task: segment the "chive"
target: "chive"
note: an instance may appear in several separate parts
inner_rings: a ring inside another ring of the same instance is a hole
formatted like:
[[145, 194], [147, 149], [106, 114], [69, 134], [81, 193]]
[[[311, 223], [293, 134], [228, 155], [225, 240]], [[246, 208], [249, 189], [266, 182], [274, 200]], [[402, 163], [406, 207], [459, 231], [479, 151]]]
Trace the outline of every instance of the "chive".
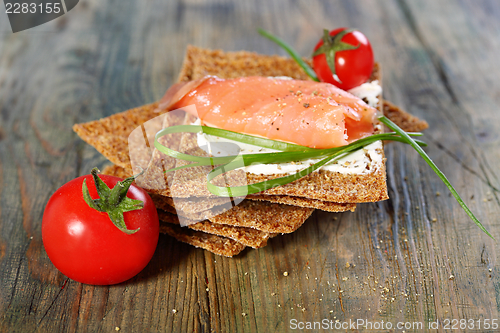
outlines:
[[206, 134], [229, 139], [253, 145], [276, 150], [285, 151], [300, 151], [315, 150], [311, 148], [294, 144], [244, 134], [227, 130], [205, 126], [195, 125], [178, 125], [166, 128], [160, 131], [156, 135], [156, 139], [167, 134], [184, 132], [195, 133], [202, 132]]
[[[363, 147], [378, 140], [388, 140], [404, 142], [402, 138], [395, 133], [384, 133], [372, 135], [356, 141], [346, 146], [326, 149], [315, 149], [303, 146], [253, 136], [207, 126], [189, 125], [170, 126], [156, 133], [154, 144], [156, 149], [163, 153], [172, 157], [188, 161], [195, 162], [191, 164], [167, 170], [167, 172], [170, 172], [189, 167], [226, 164], [234, 162], [239, 157], [239, 167], [257, 164], [285, 163], [288, 162], [322, 158], [337, 153], [344, 155], [353, 149], [353, 147]], [[212, 135], [229, 139], [234, 141], [257, 146], [279, 150], [278, 152], [235, 155], [220, 157], [211, 157], [195, 156], [178, 152], [161, 144], [158, 139], [164, 135], [183, 132], [197, 133], [202, 132]], [[416, 140], [417, 144], [425, 146], [424, 142]], [[421, 136], [421, 133], [411, 133], [412, 136]], [[226, 170], [234, 170], [228, 168], [234, 164], [226, 166]]]
[[[411, 138], [409, 134], [400, 128], [390, 120], [384, 116], [382, 116], [378, 119], [398, 134], [400, 135], [399, 139], [393, 138], [393, 141], [399, 141], [411, 145], [420, 155], [434, 171], [447, 187], [463, 209], [478, 227], [490, 237], [494, 239], [493, 237], [485, 228], [468, 207], [445, 176], [420, 146], [419, 142]], [[258, 29], [258, 32], [263, 36], [275, 42], [288, 52], [293, 59], [301, 66], [309, 77], [316, 81], [319, 81], [314, 71], [289, 45], [279, 38], [262, 29]]]
[[300, 57], [294, 49], [281, 39], [264, 30], [259, 28], [258, 33], [263, 36], [274, 42], [283, 48], [297, 63], [306, 73], [311, 79], [318, 82], [320, 81], [317, 76], [314, 70]]
[[433, 170], [448, 188], [457, 201], [463, 209], [478, 227], [490, 237], [494, 240], [493, 236], [492, 236], [475, 216], [465, 203], [453, 186], [451, 184], [444, 174], [435, 164], [432, 160], [418, 144], [403, 130], [395, 124], [389, 119], [384, 116], [382, 116], [378, 119], [392, 130], [397, 133], [410, 145], [414, 148]]
[[[194, 162], [190, 164], [165, 171], [170, 172], [191, 167], [220, 165], [207, 174], [207, 189], [218, 196], [231, 197], [243, 196], [264, 191], [270, 188], [287, 184], [307, 175], [328, 163], [337, 160], [354, 151], [362, 148], [376, 141], [387, 140], [407, 142], [395, 133], [382, 133], [363, 138], [345, 146], [326, 149], [314, 149], [269, 139], [265, 139], [253, 136], [205, 126], [187, 125], [167, 127], [156, 134], [154, 145], [159, 151], [172, 157]], [[283, 151], [268, 153], [262, 153], [226, 156], [222, 157], [210, 157], [194, 156], [178, 152], [162, 145], [158, 140], [162, 136], [173, 133], [186, 132], [196, 133], [202, 131], [208, 134], [226, 138], [235, 141], [258, 146], [275, 149], [279, 148]], [[226, 187], [220, 187], [212, 184], [211, 180], [220, 175], [239, 168], [255, 164], [271, 164], [305, 160], [307, 159], [322, 159], [313, 165], [294, 174], [244, 186]], [[417, 145], [425, 146], [426, 144], [419, 140], [415, 140]], [[409, 133], [413, 136], [421, 136], [421, 133]]]
[[[311, 173], [326, 164], [337, 160], [345, 156], [350, 153], [360, 149], [371, 143], [379, 140], [378, 138], [384, 135], [373, 135], [371, 136], [354, 142], [346, 146], [340, 147], [341, 148], [325, 149], [321, 151], [330, 151], [327, 157], [312, 165], [294, 174], [265, 181], [244, 186], [226, 187], [219, 187], [214, 185], [209, 182], [217, 176], [234, 169], [242, 166], [241, 161], [235, 161], [226, 165], [220, 166], [211, 171], [207, 177], [207, 186], [209, 191], [219, 196], [244, 196], [248, 194], [252, 194], [264, 191], [277, 186], [281, 186], [299, 179]], [[247, 165], [244, 160], [245, 155], [241, 155], [243, 158], [243, 164]]]

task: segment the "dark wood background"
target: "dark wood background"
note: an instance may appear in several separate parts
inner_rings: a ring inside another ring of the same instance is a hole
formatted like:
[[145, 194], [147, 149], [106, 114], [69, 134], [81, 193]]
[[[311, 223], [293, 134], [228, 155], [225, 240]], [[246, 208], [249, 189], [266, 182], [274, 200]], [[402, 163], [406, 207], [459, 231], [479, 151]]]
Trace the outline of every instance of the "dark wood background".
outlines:
[[425, 162], [411, 148], [395, 143], [386, 147], [390, 201], [359, 205], [356, 213], [332, 214], [317, 211], [298, 232], [272, 239], [266, 248], [246, 251], [234, 259], [222, 258], [161, 235], [156, 254], [146, 269], [130, 281], [111, 287], [94, 287], [69, 280], [52, 266], [42, 246], [41, 221], [45, 204], [52, 193], [65, 182], [107, 163], [101, 155], [77, 138], [70, 128], [74, 123], [88, 121], [157, 100], [176, 79], [187, 44], [233, 51], [243, 49], [270, 54], [285, 54], [255, 32], [260, 26], [284, 38], [304, 56], [308, 56], [324, 28], [357, 27], [370, 38], [378, 61], [383, 65], [384, 96], [430, 123], [424, 139], [430, 144], [426, 149], [494, 237], [500, 241], [500, 168], [500, 1], [472, 1], [398, 0], [376, 1], [265, 1], [189, 0], [178, 1], [82, 0], [66, 15], [36, 28], [13, 34], [3, 11], [0, 18], [0, 331], [27, 332], [111, 332], [118, 328], [123, 332], [187, 331], [246, 332], [279, 332], [291, 330], [290, 321], [351, 320], [422, 322], [426, 329], [431, 321], [450, 319], [476, 320], [473, 331], [480, 331], [477, 320], [499, 319], [500, 297], [499, 245], [474, 225]]

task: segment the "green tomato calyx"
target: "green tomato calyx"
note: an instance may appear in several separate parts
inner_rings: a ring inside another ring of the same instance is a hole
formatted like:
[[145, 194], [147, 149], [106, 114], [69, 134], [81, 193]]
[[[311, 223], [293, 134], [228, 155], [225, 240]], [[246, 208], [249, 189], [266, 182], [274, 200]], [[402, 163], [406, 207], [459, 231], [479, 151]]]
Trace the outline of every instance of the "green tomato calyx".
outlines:
[[336, 35], [331, 36], [328, 30], [324, 28], [323, 43], [313, 54], [313, 57], [317, 56], [321, 54], [325, 54], [326, 60], [332, 74], [339, 83], [342, 83], [338, 77], [336, 73], [335, 57], [337, 52], [341, 51], [352, 50], [359, 48], [360, 44], [356, 45], [352, 45], [341, 41], [344, 36], [349, 33], [355, 31], [354, 29], [346, 29], [337, 33]]
[[85, 180], [83, 181], [82, 188], [83, 197], [86, 203], [92, 208], [100, 212], [107, 213], [112, 222], [118, 229], [127, 234], [132, 234], [138, 231], [140, 228], [133, 230], [128, 229], [125, 223], [123, 213], [129, 211], [141, 209], [144, 207], [144, 202], [140, 200], [129, 199], [126, 195], [130, 186], [135, 179], [135, 176], [130, 177], [118, 182], [111, 190], [97, 174], [98, 170], [97, 168], [93, 168], [91, 172], [99, 198], [93, 200], [91, 197]]

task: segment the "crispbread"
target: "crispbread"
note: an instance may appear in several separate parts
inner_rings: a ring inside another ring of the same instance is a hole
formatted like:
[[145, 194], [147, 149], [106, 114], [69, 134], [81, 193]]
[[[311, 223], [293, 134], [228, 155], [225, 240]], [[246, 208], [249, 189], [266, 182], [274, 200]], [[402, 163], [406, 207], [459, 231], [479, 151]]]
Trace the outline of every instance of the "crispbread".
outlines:
[[[172, 198], [159, 195], [155, 194], [150, 194], [154, 202], [156, 207], [178, 215], [183, 218], [182, 224], [188, 225], [191, 223], [208, 219], [215, 215], [221, 214], [233, 207], [231, 202], [221, 205], [215, 206], [209, 209], [193, 212], [188, 212], [184, 211], [177, 206]], [[205, 198], [206, 201], [210, 201], [210, 199]]]
[[307, 219], [313, 213], [314, 209], [294, 206], [290, 205], [256, 201], [248, 200], [244, 200], [242, 203], [223, 213], [209, 218], [210, 222], [235, 226], [241, 226], [254, 228], [265, 232], [274, 233], [290, 233], [298, 229]]
[[201, 248], [222, 256], [232, 257], [240, 253], [246, 246], [234, 240], [228, 238], [193, 230], [175, 225], [164, 223], [160, 223], [160, 232], [165, 233], [177, 239], [178, 240], [196, 247]]
[[[209, 217], [208, 220], [213, 223], [229, 226], [251, 228], [264, 232], [271, 233], [290, 233], [298, 229], [307, 219], [315, 209], [310, 208], [306, 208], [283, 204], [273, 203], [265, 201], [262, 202], [249, 200], [244, 200], [242, 203], [220, 214]], [[165, 210], [171, 213], [180, 213], [172, 207], [165, 203], [154, 202], [157, 207]], [[204, 215], [190, 214], [186, 214], [186, 218], [192, 218], [193, 222], [201, 220]], [[192, 223], [187, 226], [191, 227]]]
[[[260, 248], [266, 246], [268, 238], [276, 236], [276, 234], [272, 234], [260, 231], [255, 229], [242, 227], [237, 227], [220, 224], [211, 223], [207, 221], [202, 221], [188, 226], [189, 229], [225, 237], [232, 239], [246, 246], [254, 248]], [[179, 223], [178, 217], [174, 214], [159, 210], [158, 211], [158, 216], [161, 221], [178, 225]]]
[[[283, 210], [275, 207], [269, 207], [270, 203], [254, 207], [235, 207], [236, 212], [226, 212], [227, 217], [222, 216], [217, 219], [217, 223], [213, 223], [206, 221], [190, 224], [188, 227], [193, 230], [216, 235], [232, 239], [246, 246], [257, 248], [265, 246], [269, 238], [274, 236], [278, 233], [292, 232], [302, 225], [302, 224], [309, 216], [313, 209], [296, 209], [292, 208]], [[155, 206], [159, 208], [159, 216], [160, 220], [170, 223], [179, 224], [178, 218], [174, 213], [179, 212], [168, 204], [173, 202], [171, 198], [156, 195], [152, 195]], [[275, 213], [267, 214], [270, 219], [277, 220], [275, 215], [279, 214], [281, 219], [277, 225], [265, 226], [271, 222], [265, 218], [255, 219], [256, 214], [260, 214], [263, 207]], [[110, 166], [103, 169], [103, 174], [124, 177], [130, 176], [125, 174], [122, 168], [115, 166]], [[183, 232], [183, 241], [190, 240], [194, 234], [184, 232], [179, 229], [176, 233], [177, 237]], [[249, 223], [253, 228], [245, 227], [245, 218], [257, 220]], [[295, 216], [293, 224], [285, 224], [284, 220], [293, 218]], [[274, 230], [274, 233], [265, 232], [257, 229], [263, 229]], [[225, 223], [228, 218], [232, 224], [235, 224], [239, 226], [229, 225]], [[215, 250], [220, 251], [222, 246], [218, 246]], [[200, 215], [195, 218], [199, 219]]]
[[425, 120], [421, 120], [414, 116], [406, 112], [402, 111], [399, 107], [388, 101], [384, 101], [383, 106], [383, 111], [384, 115], [406, 131], [409, 132], [419, 132], [424, 130], [428, 128], [428, 124]]
[[313, 208], [322, 210], [330, 212], [344, 212], [349, 211], [354, 212], [356, 208], [356, 203], [338, 203], [327, 201], [299, 197], [279, 195], [254, 194], [247, 196], [247, 199], [253, 200], [257, 200], [268, 201], [268, 202], [285, 204], [302, 207]]
[[177, 210], [177, 213], [189, 219], [197, 221], [207, 219], [211, 222], [219, 224], [229, 225], [239, 227], [248, 227], [270, 233], [290, 233], [298, 229], [304, 223], [314, 210], [313, 208], [294, 206], [285, 204], [273, 203], [266, 201], [243, 200], [240, 204], [222, 212], [216, 211], [212, 213], [208, 212], [202, 212], [191, 214], [186, 214]]
[[[315, 209], [310, 208], [260, 201], [244, 200], [240, 204], [235, 206], [231, 209], [217, 215], [202, 212], [201, 215], [182, 213], [186, 217], [194, 222], [201, 221], [207, 219], [211, 222], [231, 226], [252, 228], [269, 233], [289, 233], [298, 229], [307, 219]], [[168, 204], [168, 199], [164, 197], [156, 195], [151, 195], [156, 207], [172, 213], [180, 213]], [[103, 173], [124, 178], [131, 176], [126, 173], [124, 169], [117, 166], [112, 166], [104, 168]]]
[[[336, 212], [355, 211], [356, 204], [352, 203], [337, 203], [319, 200], [298, 197], [260, 194], [254, 194], [246, 197], [246, 199], [253, 200], [260, 200], [309, 208], [319, 209], [331, 212]], [[175, 206], [175, 208], [188, 214], [191, 213], [196, 213], [227, 203], [227, 199], [211, 198], [207, 201], [207, 197], [176, 198], [175, 201], [167, 195], [171, 195], [168, 188], [163, 190], [150, 190], [151, 195], [162, 195], [166, 203], [171, 206]], [[116, 165], [108, 166], [105, 173], [114, 175], [121, 178], [125, 178], [129, 177], [134, 173], [129, 169], [125, 169]]]
[[170, 197], [166, 197], [162, 196], [166, 203], [173, 207], [177, 210], [187, 213], [196, 213], [211, 209], [218, 206], [222, 205], [229, 204], [226, 198], [211, 198], [208, 201], [207, 198], [201, 197], [193, 197], [185, 199], [179, 198], [174, 199]]
[[130, 168], [130, 160], [128, 142], [128, 138], [130, 133], [147, 121], [159, 115], [157, 111], [158, 103], [152, 103], [112, 115], [108, 117], [86, 123], [73, 125], [73, 130], [86, 142], [91, 145], [114, 164]]

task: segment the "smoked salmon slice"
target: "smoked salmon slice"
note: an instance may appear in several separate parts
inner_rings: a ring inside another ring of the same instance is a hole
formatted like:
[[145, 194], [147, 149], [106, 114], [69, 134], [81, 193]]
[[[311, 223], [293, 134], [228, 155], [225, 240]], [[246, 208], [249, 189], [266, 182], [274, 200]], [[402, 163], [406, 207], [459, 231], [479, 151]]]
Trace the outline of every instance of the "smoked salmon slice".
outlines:
[[313, 148], [329, 148], [342, 146], [361, 138], [373, 134], [377, 111], [355, 96], [330, 84], [317, 82], [275, 77], [245, 77], [233, 79], [222, 79], [211, 75], [198, 80], [174, 85], [166, 93], [160, 102], [160, 108], [173, 110], [195, 104], [197, 112], [196, 116], [206, 125], [246, 134], [264, 137], [275, 140], [289, 142]]

